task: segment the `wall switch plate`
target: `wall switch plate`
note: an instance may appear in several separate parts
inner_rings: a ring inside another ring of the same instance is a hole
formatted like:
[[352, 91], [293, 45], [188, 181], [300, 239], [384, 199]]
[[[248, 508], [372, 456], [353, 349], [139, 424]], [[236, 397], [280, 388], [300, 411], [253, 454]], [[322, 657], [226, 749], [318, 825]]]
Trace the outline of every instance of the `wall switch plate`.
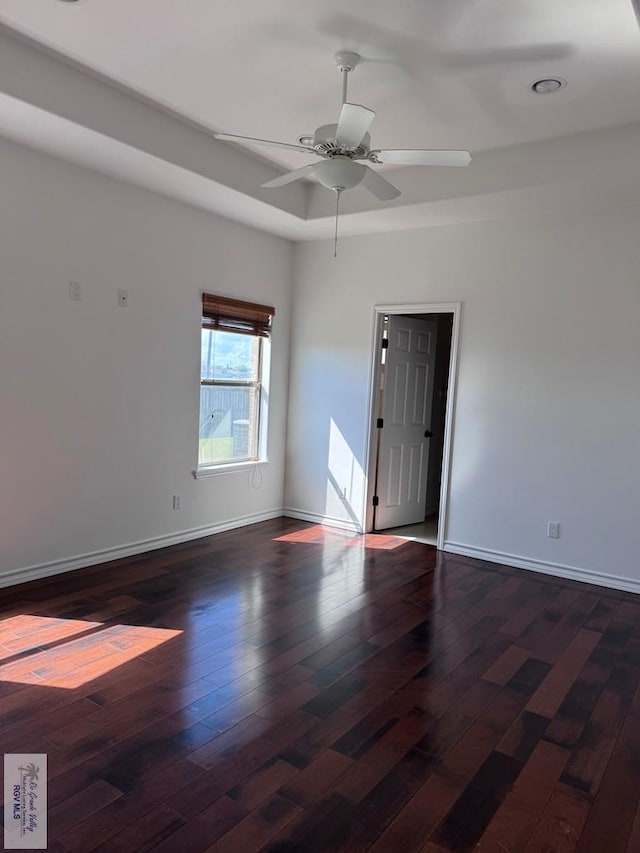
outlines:
[[559, 536], [560, 528], [560, 524], [556, 522], [548, 522], [547, 529], [547, 537], [550, 538], [557, 539]]
[[75, 301], [80, 301], [82, 298], [82, 292], [81, 283], [74, 281], [69, 281], [69, 298]]
[[118, 305], [121, 307], [128, 307], [128, 294], [127, 290], [123, 289], [118, 289]]
[[173, 510], [180, 510], [181, 508], [181, 495], [179, 494], [174, 494], [172, 500], [172, 506]]

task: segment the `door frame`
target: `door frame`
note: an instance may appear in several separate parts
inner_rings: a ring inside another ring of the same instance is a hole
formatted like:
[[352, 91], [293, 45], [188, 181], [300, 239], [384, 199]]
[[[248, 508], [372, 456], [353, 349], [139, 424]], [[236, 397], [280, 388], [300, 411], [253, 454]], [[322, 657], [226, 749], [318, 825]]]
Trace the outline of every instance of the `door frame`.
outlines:
[[444, 550], [445, 535], [449, 509], [449, 490], [454, 413], [456, 396], [456, 388], [459, 336], [462, 302], [451, 303], [413, 303], [386, 305], [375, 305], [373, 309], [369, 387], [368, 414], [369, 414], [365, 453], [367, 477], [367, 485], [363, 515], [365, 534], [373, 530], [373, 502], [376, 472], [377, 408], [377, 392], [380, 380], [380, 342], [384, 315], [427, 314], [449, 313], [453, 315], [450, 356], [445, 415], [445, 424], [438, 522], [437, 549]]

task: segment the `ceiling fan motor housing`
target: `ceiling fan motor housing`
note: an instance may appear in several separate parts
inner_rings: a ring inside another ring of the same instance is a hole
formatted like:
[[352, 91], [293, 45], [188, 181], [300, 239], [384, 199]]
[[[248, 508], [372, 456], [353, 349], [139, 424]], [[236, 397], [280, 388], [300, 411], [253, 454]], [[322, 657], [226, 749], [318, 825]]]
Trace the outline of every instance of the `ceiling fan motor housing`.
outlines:
[[347, 149], [336, 140], [336, 136], [337, 124], [326, 124], [317, 128], [314, 134], [312, 147], [321, 154], [330, 156], [337, 155], [343, 155], [350, 158], [355, 158], [366, 157], [368, 153], [370, 145], [370, 134], [366, 133], [357, 148]]

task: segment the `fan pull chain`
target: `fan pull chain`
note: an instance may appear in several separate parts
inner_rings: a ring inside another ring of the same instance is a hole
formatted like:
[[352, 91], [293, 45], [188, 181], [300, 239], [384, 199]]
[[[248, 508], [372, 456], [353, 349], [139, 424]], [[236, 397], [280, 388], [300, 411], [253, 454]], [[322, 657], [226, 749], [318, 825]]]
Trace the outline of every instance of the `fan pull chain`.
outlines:
[[339, 209], [340, 195], [341, 191], [339, 188], [336, 192], [336, 206], [335, 221], [334, 244], [334, 258], [337, 258], [338, 225]]

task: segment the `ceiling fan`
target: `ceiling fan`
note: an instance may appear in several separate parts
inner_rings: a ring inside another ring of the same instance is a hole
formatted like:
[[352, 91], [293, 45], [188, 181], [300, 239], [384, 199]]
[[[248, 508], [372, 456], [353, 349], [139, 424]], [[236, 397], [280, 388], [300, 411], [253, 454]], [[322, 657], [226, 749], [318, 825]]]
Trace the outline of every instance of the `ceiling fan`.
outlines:
[[413, 166], [466, 166], [472, 159], [468, 151], [430, 150], [424, 149], [371, 149], [369, 130], [376, 113], [363, 106], [347, 102], [348, 74], [356, 68], [361, 58], [358, 53], [346, 50], [335, 53], [336, 65], [343, 75], [342, 94], [342, 107], [337, 124], [328, 124], [318, 127], [312, 136], [300, 136], [298, 145], [224, 133], [214, 133], [217, 139], [234, 142], [258, 144], [313, 154], [323, 159], [319, 162], [312, 163], [282, 175], [263, 184], [264, 188], [276, 188], [313, 174], [322, 185], [339, 193], [352, 188], [360, 184], [379, 200], [384, 201], [390, 200], [400, 195], [400, 190], [360, 160], [376, 164], [387, 164]]
[[354, 51], [342, 50], [335, 54], [336, 65], [342, 74], [342, 107], [337, 124], [328, 124], [319, 126], [313, 135], [299, 137], [298, 145], [224, 133], [214, 133], [215, 138], [225, 141], [263, 145], [312, 154], [323, 159], [294, 170], [261, 185], [266, 188], [278, 188], [297, 180], [312, 175], [324, 186], [336, 192], [336, 241], [339, 200], [342, 192], [361, 185], [379, 201], [388, 201], [399, 196], [401, 191], [366, 163], [408, 166], [467, 166], [471, 160], [469, 151], [414, 149], [371, 149], [369, 129], [375, 116], [375, 112], [363, 106], [347, 102], [348, 75], [360, 64], [361, 56]]

